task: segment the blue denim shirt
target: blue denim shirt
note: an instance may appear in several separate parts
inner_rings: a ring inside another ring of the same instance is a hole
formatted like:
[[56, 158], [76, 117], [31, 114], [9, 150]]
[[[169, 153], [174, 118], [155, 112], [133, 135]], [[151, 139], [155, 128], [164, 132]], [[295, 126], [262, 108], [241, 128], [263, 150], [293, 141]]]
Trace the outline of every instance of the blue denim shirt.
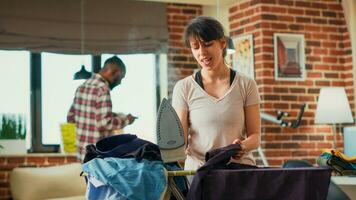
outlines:
[[96, 158], [88, 162], [83, 164], [83, 171], [91, 176], [95, 177], [98, 180], [111, 187], [125, 198], [135, 200], [156, 200], [160, 198], [167, 184], [167, 179], [165, 175], [163, 163], [160, 161], [150, 161], [143, 159], [139, 162], [134, 158], [126, 158], [124, 159], [109, 157], [104, 159]]

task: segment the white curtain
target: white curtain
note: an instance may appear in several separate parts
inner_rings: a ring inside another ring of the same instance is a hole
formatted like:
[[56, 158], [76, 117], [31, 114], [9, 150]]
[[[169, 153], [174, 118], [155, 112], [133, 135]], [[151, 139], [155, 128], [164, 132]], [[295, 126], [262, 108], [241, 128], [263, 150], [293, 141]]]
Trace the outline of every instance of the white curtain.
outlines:
[[[112, 53], [119, 54], [142, 53], [155, 53], [167, 51], [168, 35], [168, 31], [166, 19], [166, 5], [162, 3], [127, 0], [84, 0], [84, 31], [85, 39], [84, 54], [91, 54]], [[45, 51], [62, 53], [81, 54], [81, 0], [0, 0], [0, 49], [24, 49], [36, 52]]]

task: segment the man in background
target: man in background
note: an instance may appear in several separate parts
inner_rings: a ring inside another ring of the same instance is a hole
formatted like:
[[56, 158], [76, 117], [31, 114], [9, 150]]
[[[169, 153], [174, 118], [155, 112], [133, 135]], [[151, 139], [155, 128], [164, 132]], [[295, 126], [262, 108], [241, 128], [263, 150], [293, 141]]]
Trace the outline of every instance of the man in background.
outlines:
[[135, 117], [130, 114], [126, 115], [119, 115], [112, 112], [112, 105], [110, 91], [120, 84], [126, 73], [126, 67], [122, 60], [116, 56], [113, 56], [105, 61], [103, 68], [101, 69], [99, 73], [95, 74], [78, 87], [75, 94], [75, 97], [67, 116], [67, 122], [76, 124], [76, 139], [78, 151], [78, 156], [83, 162], [85, 154], [85, 147], [89, 144], [94, 144], [101, 138], [113, 135], [115, 130], [121, 129], [128, 125], [134, 123]]

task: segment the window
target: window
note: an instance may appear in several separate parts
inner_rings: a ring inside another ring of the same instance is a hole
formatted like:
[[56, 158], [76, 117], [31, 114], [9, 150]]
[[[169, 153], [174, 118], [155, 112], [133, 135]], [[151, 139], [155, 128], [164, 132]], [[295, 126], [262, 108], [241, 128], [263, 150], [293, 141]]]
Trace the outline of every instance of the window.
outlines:
[[[116, 55], [121, 59], [122, 59], [126, 66], [126, 75], [121, 84], [111, 91], [111, 95], [113, 107], [113, 111], [127, 114], [130, 113], [133, 115], [138, 117], [134, 123], [124, 128], [125, 133], [135, 134], [140, 138], [154, 142], [156, 141], [155, 133], [156, 129], [157, 98], [156, 81], [156, 54], [133, 54], [131, 55]], [[105, 54], [102, 57], [102, 66], [106, 59], [113, 55]]]
[[91, 71], [91, 56], [87, 55], [70, 55], [47, 53], [41, 53], [42, 61], [42, 144], [59, 144], [61, 140], [59, 124], [66, 122], [67, 113], [73, 100], [76, 88], [85, 80], [73, 80], [74, 73], [80, 70], [82, 64], [84, 64], [87, 71]]
[[27, 148], [30, 148], [30, 144], [31, 132], [30, 125], [31, 123], [30, 116], [30, 53], [27, 51], [10, 51], [0, 50], [0, 89], [1, 93], [0, 106], [0, 114], [21, 115], [25, 116], [26, 126], [26, 130]]
[[[74, 73], [79, 71], [83, 63], [87, 71], [91, 71], [92, 67], [92, 61], [96, 66], [95, 70], [99, 70], [100, 60], [100, 56], [93, 57], [89, 55], [69, 55], [49, 53], [31, 53], [27, 51], [14, 51], [0, 50], [0, 90], [2, 93], [0, 103], [0, 114], [20, 114], [26, 118], [27, 148], [32, 152], [57, 152], [61, 141], [60, 128], [60, 123], [66, 122], [67, 113], [74, 98], [76, 88], [85, 80], [73, 80]], [[126, 65], [127, 69], [126, 76], [121, 85], [114, 89], [111, 93], [114, 112], [129, 113], [139, 118], [132, 124], [124, 128], [124, 132], [138, 135], [140, 138], [155, 142], [156, 114], [160, 100], [160, 96], [167, 97], [167, 60], [166, 55], [146, 54], [133, 54], [131, 55], [119, 55]], [[101, 56], [102, 67], [105, 60], [113, 55], [105, 54]]]

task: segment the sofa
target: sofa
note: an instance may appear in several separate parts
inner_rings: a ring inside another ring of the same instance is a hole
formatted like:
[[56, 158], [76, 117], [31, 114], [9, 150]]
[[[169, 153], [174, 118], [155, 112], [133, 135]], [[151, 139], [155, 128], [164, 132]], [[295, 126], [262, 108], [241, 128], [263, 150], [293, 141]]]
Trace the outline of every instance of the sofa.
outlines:
[[58, 166], [44, 167], [18, 167], [13, 170], [10, 176], [10, 185], [12, 196], [14, 200], [61, 200], [80, 200], [85, 199], [86, 186], [85, 179], [79, 175], [81, 174], [82, 168], [80, 163], [73, 163]]

